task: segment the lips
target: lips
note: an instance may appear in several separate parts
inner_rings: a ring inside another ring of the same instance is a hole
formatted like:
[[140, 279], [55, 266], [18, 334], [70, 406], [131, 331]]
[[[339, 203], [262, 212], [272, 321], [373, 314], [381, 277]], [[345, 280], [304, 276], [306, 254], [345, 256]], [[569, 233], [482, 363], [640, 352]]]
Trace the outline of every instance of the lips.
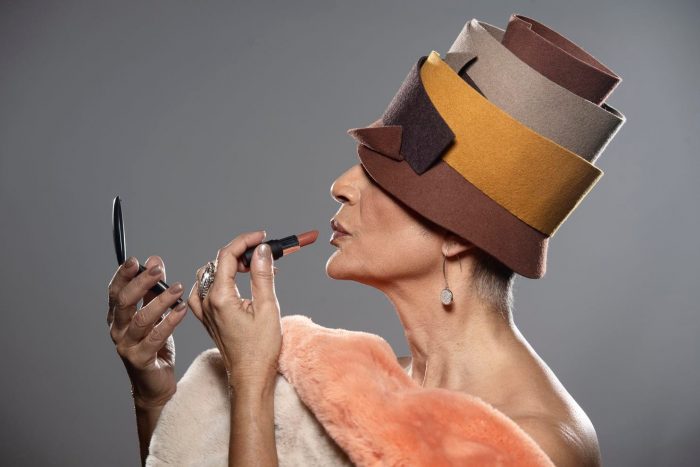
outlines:
[[331, 222], [332, 235], [329, 242], [335, 246], [339, 246], [337, 243], [339, 239], [344, 238], [351, 236], [343, 226], [335, 219], [331, 219], [330, 224]]
[[349, 235], [349, 232], [344, 228], [342, 224], [341, 224], [334, 218], [330, 220], [331, 226], [331, 227], [334, 233]]

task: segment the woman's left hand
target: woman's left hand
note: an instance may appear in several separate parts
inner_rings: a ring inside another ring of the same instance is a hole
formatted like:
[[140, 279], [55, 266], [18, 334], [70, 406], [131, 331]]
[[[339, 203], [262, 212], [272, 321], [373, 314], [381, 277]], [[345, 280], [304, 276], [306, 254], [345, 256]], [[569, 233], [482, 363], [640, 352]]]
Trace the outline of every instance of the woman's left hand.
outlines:
[[[230, 387], [234, 391], [251, 390], [256, 391], [271, 390], [277, 374], [277, 364], [282, 342], [280, 316], [280, 309], [274, 286], [273, 259], [271, 255], [260, 257], [261, 247], [266, 235], [265, 231], [242, 233], [217, 252], [215, 279], [203, 301], [199, 297], [198, 283], [204, 271], [204, 267], [197, 269], [197, 280], [190, 293], [188, 304], [198, 319], [202, 322], [218, 348], [225, 363]], [[236, 272], [249, 272], [251, 277], [251, 299], [241, 297], [235, 282]], [[248, 247], [259, 244], [248, 267], [239, 259]], [[269, 253], [269, 246], [264, 245]]]

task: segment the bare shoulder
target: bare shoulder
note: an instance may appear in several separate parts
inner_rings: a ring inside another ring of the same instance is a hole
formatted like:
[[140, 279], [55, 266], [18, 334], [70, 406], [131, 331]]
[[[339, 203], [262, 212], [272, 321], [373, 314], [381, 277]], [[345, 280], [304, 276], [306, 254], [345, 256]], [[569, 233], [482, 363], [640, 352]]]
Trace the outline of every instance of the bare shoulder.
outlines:
[[[599, 444], [593, 424], [588, 416], [548, 368], [544, 371], [537, 365], [534, 370], [526, 373], [527, 380], [540, 380], [538, 386], [529, 388], [525, 381], [517, 385], [512, 394], [518, 394], [509, 404], [499, 404], [485, 397], [488, 401], [514, 421], [543, 449], [557, 467], [600, 467], [601, 463]], [[403, 369], [407, 369], [411, 361], [410, 355], [396, 358]], [[536, 375], [547, 375], [543, 378], [532, 377]]]
[[599, 467], [601, 463], [600, 449], [596, 432], [591, 420], [574, 398], [567, 390], [552, 370], [523, 337], [523, 352], [518, 353], [515, 361], [519, 370], [512, 380], [515, 384], [509, 388], [510, 397], [506, 398], [505, 413], [540, 445], [557, 467], [579, 466], [590, 467]]
[[557, 467], [597, 467], [601, 465], [600, 451], [597, 437], [594, 427], [587, 415], [578, 407], [570, 415], [563, 417], [548, 415], [523, 415], [511, 417], [525, 432], [529, 434], [546, 453]]

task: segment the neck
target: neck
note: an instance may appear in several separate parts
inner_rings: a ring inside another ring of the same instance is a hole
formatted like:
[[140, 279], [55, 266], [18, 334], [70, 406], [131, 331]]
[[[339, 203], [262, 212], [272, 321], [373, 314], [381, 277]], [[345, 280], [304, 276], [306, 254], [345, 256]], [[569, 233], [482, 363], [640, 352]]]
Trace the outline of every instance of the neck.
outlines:
[[382, 290], [395, 307], [405, 332], [412, 358], [409, 374], [422, 387], [437, 387], [460, 391], [478, 387], [480, 382], [492, 381], [507, 364], [508, 351], [517, 343], [519, 332], [513, 322], [510, 310], [498, 310], [486, 303], [471, 290], [470, 277], [464, 277], [459, 281], [451, 281], [450, 288], [455, 296], [452, 304], [446, 307], [440, 301], [439, 294], [445, 284], [435, 282], [435, 274], [431, 277], [416, 278], [398, 283], [392, 283]]

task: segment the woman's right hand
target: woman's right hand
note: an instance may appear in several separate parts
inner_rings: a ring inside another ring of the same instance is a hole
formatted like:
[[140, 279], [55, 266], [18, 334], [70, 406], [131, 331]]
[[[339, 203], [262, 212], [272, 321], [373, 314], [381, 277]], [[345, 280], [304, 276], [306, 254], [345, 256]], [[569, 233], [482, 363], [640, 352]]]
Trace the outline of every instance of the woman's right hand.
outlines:
[[[145, 264], [147, 270], [137, 275], [138, 267], [135, 258], [131, 257], [117, 269], [108, 286], [108, 297], [109, 309], [107, 318], [111, 337], [124, 364], [132, 384], [132, 393], [135, 405], [141, 408], [148, 408], [162, 406], [172, 397], [176, 390], [176, 380], [174, 371], [175, 359], [174, 328], [185, 318], [187, 307], [187, 301], [183, 300], [179, 311], [175, 308], [163, 319], [159, 321], [161, 316], [183, 293], [184, 289], [181, 283], [177, 282], [171, 285], [169, 289], [159, 295], [149, 290], [160, 280], [165, 281], [165, 269], [162, 259], [157, 256], [150, 256]], [[143, 306], [137, 310], [137, 305], [143, 298]]]

